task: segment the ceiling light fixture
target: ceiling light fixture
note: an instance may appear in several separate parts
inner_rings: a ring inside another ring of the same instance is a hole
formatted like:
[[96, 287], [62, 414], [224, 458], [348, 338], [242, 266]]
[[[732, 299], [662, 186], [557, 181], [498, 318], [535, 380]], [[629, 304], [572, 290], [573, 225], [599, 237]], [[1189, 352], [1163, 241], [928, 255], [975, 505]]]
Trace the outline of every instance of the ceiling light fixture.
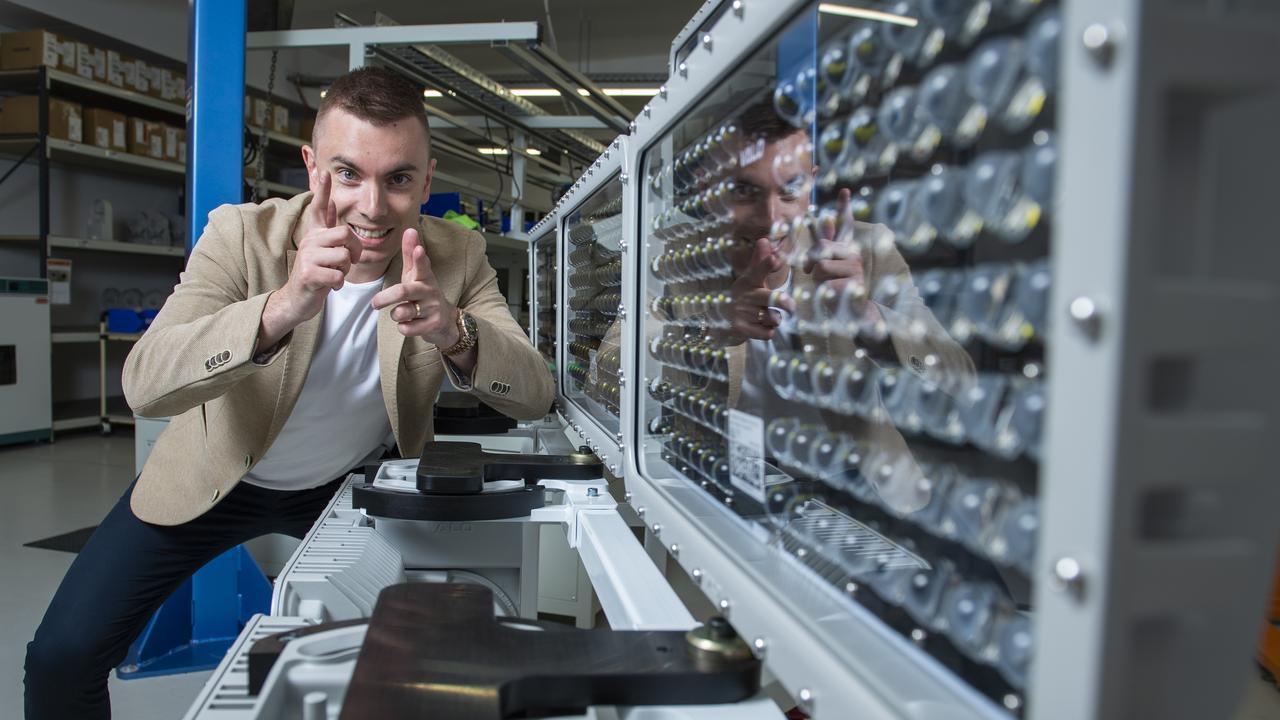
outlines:
[[911, 27], [916, 27], [919, 21], [915, 18], [896, 14], [861, 8], [851, 7], [833, 3], [820, 3], [818, 7], [819, 12], [833, 15], [877, 21]]
[[483, 155], [507, 155], [509, 152], [507, 148], [491, 147], [478, 147], [476, 151]]

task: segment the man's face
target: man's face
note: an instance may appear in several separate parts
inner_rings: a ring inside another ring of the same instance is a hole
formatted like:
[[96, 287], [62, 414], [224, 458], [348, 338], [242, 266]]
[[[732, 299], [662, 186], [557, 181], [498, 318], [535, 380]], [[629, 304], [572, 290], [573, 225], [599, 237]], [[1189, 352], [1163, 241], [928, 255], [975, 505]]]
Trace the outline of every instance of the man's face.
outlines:
[[426, 131], [417, 118], [408, 117], [380, 127], [338, 108], [333, 108], [322, 117], [314, 132], [314, 146], [303, 146], [303, 158], [309, 172], [312, 192], [317, 190], [320, 173], [331, 174], [331, 200], [336, 209], [337, 222], [345, 224], [360, 239], [363, 249], [359, 264], [385, 266], [400, 249], [403, 230], [417, 226], [421, 204], [428, 198], [435, 161], [430, 158]]
[[[780, 220], [794, 221], [806, 214], [810, 202], [809, 191], [812, 185], [812, 163], [805, 132], [798, 131], [792, 135], [764, 144], [758, 160], [746, 166], [740, 166], [734, 174], [734, 188], [731, 199], [733, 214], [733, 235], [743, 243], [744, 252], [738, 253], [730, 260], [737, 271], [741, 273], [751, 255], [750, 249], [758, 238], [769, 237], [774, 224]], [[790, 240], [785, 240], [778, 250], [785, 253], [791, 250], [784, 245]]]

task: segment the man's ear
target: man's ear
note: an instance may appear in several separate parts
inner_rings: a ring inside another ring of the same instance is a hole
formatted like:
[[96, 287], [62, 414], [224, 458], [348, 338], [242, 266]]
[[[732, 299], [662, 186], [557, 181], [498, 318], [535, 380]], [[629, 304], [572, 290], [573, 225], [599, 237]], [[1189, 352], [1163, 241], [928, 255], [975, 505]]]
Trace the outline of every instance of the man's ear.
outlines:
[[302, 159], [307, 170], [309, 178], [314, 177], [316, 168], [316, 155], [314, 150], [310, 144], [304, 144], [301, 149]]
[[422, 189], [421, 200], [424, 204], [430, 196], [430, 188], [436, 164], [436, 158], [430, 158]]

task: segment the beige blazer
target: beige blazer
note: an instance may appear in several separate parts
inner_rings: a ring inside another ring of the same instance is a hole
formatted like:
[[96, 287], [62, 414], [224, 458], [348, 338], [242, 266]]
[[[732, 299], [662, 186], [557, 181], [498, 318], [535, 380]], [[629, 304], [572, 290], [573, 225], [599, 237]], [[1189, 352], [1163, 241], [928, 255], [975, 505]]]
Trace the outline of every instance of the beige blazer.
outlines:
[[[269, 294], [286, 284], [305, 224], [299, 221], [312, 196], [307, 192], [288, 200], [272, 199], [260, 204], [224, 205], [209, 214], [209, 222], [169, 300], [126, 359], [123, 376], [125, 398], [138, 415], [173, 419], [154, 447], [132, 493], [131, 508], [140, 519], [158, 525], [177, 525], [198, 517], [219, 502], [266, 453], [292, 411], [303, 386], [323, 322], [323, 312], [294, 329], [273, 355], [259, 363], [254, 361], [261, 316]], [[483, 236], [438, 218], [421, 217], [418, 229], [434, 272], [449, 300], [476, 318], [479, 357], [467, 391], [503, 413], [519, 419], [537, 419], [548, 411], [554, 399], [553, 381], [543, 360], [510, 314], [486, 255]], [[404, 338], [385, 310], [378, 313], [377, 340], [383, 398], [398, 445], [406, 456], [414, 456], [432, 436], [432, 408], [446, 372], [457, 387], [464, 388], [435, 346], [419, 338]], [[385, 276], [384, 289], [399, 282], [403, 262], [397, 252]]]

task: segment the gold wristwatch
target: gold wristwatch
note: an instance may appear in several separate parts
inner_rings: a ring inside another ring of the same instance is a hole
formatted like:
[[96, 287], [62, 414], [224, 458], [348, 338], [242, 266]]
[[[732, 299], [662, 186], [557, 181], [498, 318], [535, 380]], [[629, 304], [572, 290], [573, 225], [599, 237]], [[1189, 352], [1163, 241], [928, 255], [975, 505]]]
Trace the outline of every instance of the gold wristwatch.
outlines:
[[468, 351], [474, 347], [477, 341], [477, 328], [474, 318], [468, 313], [459, 310], [457, 322], [460, 338], [455, 344], [443, 351], [443, 355], [450, 356], [458, 355]]

